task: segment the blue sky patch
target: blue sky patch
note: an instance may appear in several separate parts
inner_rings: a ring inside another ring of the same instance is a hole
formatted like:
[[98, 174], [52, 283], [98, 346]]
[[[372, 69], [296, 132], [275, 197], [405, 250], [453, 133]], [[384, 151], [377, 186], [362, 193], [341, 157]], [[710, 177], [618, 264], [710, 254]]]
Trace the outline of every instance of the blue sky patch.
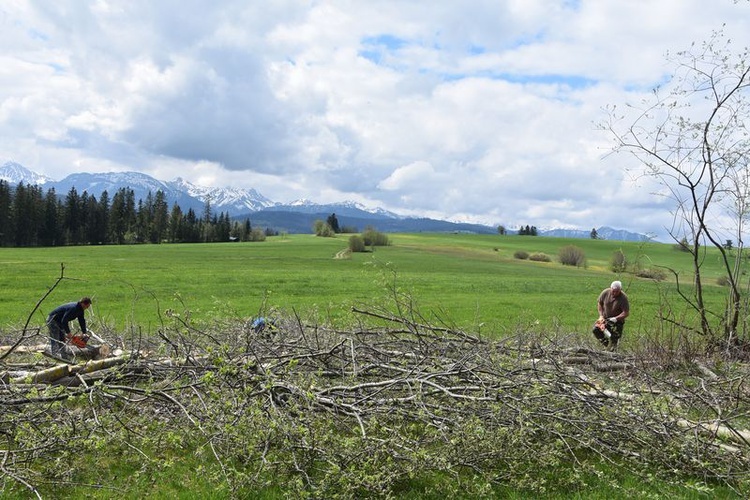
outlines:
[[375, 63], [380, 64], [388, 52], [393, 52], [397, 51], [409, 43], [405, 40], [392, 35], [383, 34], [376, 36], [362, 38], [361, 43], [362, 49], [357, 53], [362, 57]]
[[545, 74], [543, 75], [526, 75], [502, 73], [493, 75], [493, 79], [500, 79], [514, 83], [518, 83], [527, 84], [525, 83], [550, 85], [554, 84], [565, 85], [574, 88], [583, 88], [590, 87], [596, 84], [596, 80], [576, 75]]

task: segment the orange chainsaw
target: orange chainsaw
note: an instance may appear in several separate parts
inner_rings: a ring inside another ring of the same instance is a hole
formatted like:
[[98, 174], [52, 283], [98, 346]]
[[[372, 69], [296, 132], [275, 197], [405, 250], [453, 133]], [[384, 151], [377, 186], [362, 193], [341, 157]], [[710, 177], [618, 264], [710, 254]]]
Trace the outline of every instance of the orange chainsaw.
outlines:
[[66, 341], [75, 346], [82, 349], [86, 347], [90, 336], [83, 334], [68, 334], [66, 337]]

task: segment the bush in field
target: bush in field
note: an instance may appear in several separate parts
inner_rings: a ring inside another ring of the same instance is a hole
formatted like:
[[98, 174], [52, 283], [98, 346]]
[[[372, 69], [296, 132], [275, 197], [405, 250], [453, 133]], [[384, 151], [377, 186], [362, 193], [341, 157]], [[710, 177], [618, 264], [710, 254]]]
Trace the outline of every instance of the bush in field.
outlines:
[[610, 263], [610, 270], [616, 273], [621, 273], [625, 271], [627, 267], [627, 261], [625, 256], [622, 250], [618, 250], [613, 253]]
[[529, 257], [529, 260], [533, 261], [542, 262], [551, 262], [551, 259], [547, 254], [539, 252], [534, 252], [536, 253], [532, 253]]
[[267, 231], [260, 228], [253, 228], [247, 236], [248, 240], [252, 242], [265, 241], [267, 235]]
[[666, 277], [666, 273], [659, 269], [648, 268], [644, 268], [639, 270], [635, 273], [638, 277], [656, 280], [657, 281], [663, 281]]
[[521, 260], [525, 260], [529, 258], [529, 256], [528, 252], [521, 250], [517, 250], [514, 254], [514, 258], [517, 259]]
[[351, 252], [366, 252], [366, 246], [363, 238], [359, 235], [353, 235], [349, 237], [348, 247]]
[[692, 248], [686, 237], [683, 237], [680, 241], [680, 242], [673, 245], [673, 248], [678, 251], [685, 252], [691, 252]]
[[580, 267], [584, 267], [586, 264], [586, 259], [584, 251], [579, 247], [572, 245], [568, 245], [561, 248], [558, 255], [561, 264], [566, 265]]
[[320, 219], [314, 221], [313, 228], [315, 236], [328, 237], [332, 237], [336, 235], [333, 229], [329, 224], [322, 220]]
[[367, 227], [362, 236], [365, 246], [390, 246], [390, 241], [388, 237], [385, 233], [380, 232], [371, 227]]

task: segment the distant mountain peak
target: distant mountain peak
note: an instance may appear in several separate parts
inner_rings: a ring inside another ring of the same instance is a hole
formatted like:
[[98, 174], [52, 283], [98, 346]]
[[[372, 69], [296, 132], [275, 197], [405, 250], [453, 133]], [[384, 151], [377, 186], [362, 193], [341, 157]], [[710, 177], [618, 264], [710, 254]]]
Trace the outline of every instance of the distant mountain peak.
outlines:
[[[58, 194], [63, 195], [74, 188], [79, 192], [99, 197], [106, 190], [111, 197], [121, 188], [133, 189], [136, 200], [145, 200], [149, 192], [154, 195], [161, 189], [169, 206], [176, 204], [185, 212], [189, 210], [202, 211], [208, 202], [214, 213], [225, 212], [231, 217], [246, 216], [252, 218], [255, 224], [264, 223], [269, 227], [286, 228], [301, 231], [309, 230], [314, 220], [335, 213], [342, 224], [368, 225], [373, 224], [381, 230], [396, 232], [411, 232], [415, 231], [497, 233], [495, 228], [482, 224], [401, 216], [381, 208], [367, 208], [361, 203], [352, 201], [324, 204], [316, 203], [308, 199], [301, 199], [288, 203], [276, 203], [262, 195], [254, 189], [208, 187], [195, 185], [180, 177], [168, 182], [159, 180], [141, 172], [75, 173], [58, 182], [32, 171], [15, 162], [9, 161], [0, 166], [0, 179], [16, 185], [22, 182], [28, 185], [43, 185], [47, 188], [54, 188]], [[648, 241], [650, 237], [604, 226], [596, 229], [601, 239]], [[589, 238], [591, 230], [563, 229], [540, 230], [539, 236]]]
[[286, 205], [294, 207], [317, 206], [318, 204], [308, 199], [303, 198], [291, 202], [286, 204], [281, 203], [277, 203], [277, 205]]
[[175, 189], [182, 190], [193, 197], [209, 203], [212, 207], [219, 207], [233, 214], [245, 213], [262, 209], [274, 205], [273, 201], [267, 198], [254, 189], [250, 188], [222, 187], [199, 186], [191, 183], [181, 177], [177, 177], [168, 184]]
[[12, 161], [6, 161], [0, 168], [0, 179], [4, 180], [11, 184], [18, 184], [23, 183], [29, 185], [42, 185], [52, 181], [52, 179], [43, 175], [33, 172], [20, 164]]

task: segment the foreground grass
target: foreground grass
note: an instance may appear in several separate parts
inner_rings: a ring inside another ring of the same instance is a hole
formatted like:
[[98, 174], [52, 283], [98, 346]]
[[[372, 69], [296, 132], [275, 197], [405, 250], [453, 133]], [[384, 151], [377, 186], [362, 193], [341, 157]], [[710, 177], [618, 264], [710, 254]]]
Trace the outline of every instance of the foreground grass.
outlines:
[[[273, 237], [260, 243], [0, 249], [0, 300], [5, 306], [0, 313], [0, 327], [9, 328], [24, 324], [36, 303], [60, 277], [63, 263], [65, 278], [31, 318], [31, 326], [43, 324], [45, 316], [55, 305], [90, 294], [95, 300], [93, 323], [112, 325], [119, 329], [134, 325], [148, 333], [160, 327], [166, 310], [189, 312], [193, 321], [208, 321], [216, 317], [249, 318], [273, 309], [315, 312], [324, 317], [341, 318], [355, 305], [379, 302], [383, 295], [401, 291], [412, 295], [420, 308], [434, 319], [494, 335], [530, 328], [556, 328], [572, 332], [587, 332], [596, 314], [595, 298], [614, 278], [623, 280], [634, 313], [629, 322], [628, 333], [637, 337], [655, 329], [660, 308], [673, 294], [673, 284], [614, 274], [608, 268], [613, 252], [622, 251], [630, 261], [649, 266], [665, 266], [681, 272], [683, 282], [690, 282], [690, 257], [666, 244], [490, 235], [391, 234], [392, 245], [342, 259], [334, 257], [347, 247], [348, 235], [329, 238], [300, 235]], [[722, 274], [717, 259], [709, 257], [704, 267], [708, 302], [722, 303], [725, 291], [713, 283]], [[580, 246], [587, 256], [586, 268], [565, 267], [555, 261], [560, 248], [567, 245]], [[545, 253], [553, 260], [548, 263], [514, 259], [516, 250]]]
[[[683, 485], [655, 480], [644, 483], [643, 478], [624, 470], [603, 463], [598, 466], [599, 473], [617, 479], [617, 488], [602, 482], [596, 474], [587, 475], [584, 479], [588, 486], [543, 492], [492, 485], [487, 487], [481, 496], [474, 492], [468, 493], [461, 487], [461, 481], [452, 476], [436, 475], [420, 478], [403, 484], [401, 490], [394, 492], [401, 500], [428, 500], [492, 498], [511, 500], [543, 499], [548, 500], [576, 499], [583, 500], [629, 500], [635, 498], [677, 498], [682, 500], [737, 499], [738, 495], [729, 488], [718, 485], [711, 486], [690, 481]], [[187, 500], [230, 500], [238, 497], [262, 500], [278, 500], [290, 498], [283, 484], [259, 491], [248, 490], [232, 493], [222, 484], [205, 479], [221, 472], [204, 467], [200, 476], [195, 474], [196, 464], [189, 460], [176, 460], [173, 465], [165, 469], [153, 470], [143, 466], [125, 468], [118, 466], [106, 471], [111, 479], [105, 488], [93, 488], [84, 476], [78, 486], [56, 487], [49, 492], [51, 498], [72, 498], [138, 500], [145, 498], [165, 498]], [[12, 491], [5, 491], [3, 499], [18, 500], [29, 498], [28, 493], [15, 486]], [[467, 477], [463, 479], [467, 486], [471, 479]]]

